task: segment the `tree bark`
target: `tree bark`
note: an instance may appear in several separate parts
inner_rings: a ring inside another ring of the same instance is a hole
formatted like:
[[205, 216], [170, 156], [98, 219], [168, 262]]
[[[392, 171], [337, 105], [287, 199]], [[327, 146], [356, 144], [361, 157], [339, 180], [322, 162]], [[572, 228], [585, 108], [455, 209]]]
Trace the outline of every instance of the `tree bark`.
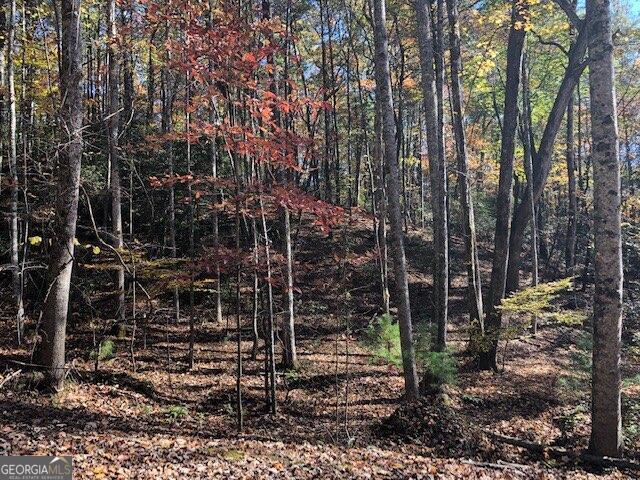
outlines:
[[6, 61], [9, 102], [9, 141], [8, 162], [10, 182], [10, 213], [9, 217], [10, 243], [10, 258], [12, 275], [13, 297], [16, 317], [17, 344], [21, 343], [23, 328], [23, 319], [24, 313], [22, 297], [22, 278], [20, 265], [19, 250], [18, 208], [19, 190], [17, 155], [17, 126], [15, 76], [15, 65], [16, 0], [11, 0], [8, 22], [8, 37]]
[[493, 261], [489, 294], [489, 302], [485, 324], [485, 334], [487, 338], [487, 347], [480, 352], [477, 363], [481, 369], [497, 369], [496, 356], [502, 321], [498, 308], [505, 295], [506, 276], [512, 213], [515, 136], [517, 127], [518, 105], [518, 96], [522, 64], [523, 50], [526, 33], [524, 26], [526, 22], [526, 4], [514, 0], [512, 8], [511, 24], [507, 48], [507, 66], [500, 161], [500, 170], [497, 203]]
[[[171, 133], [173, 126], [173, 104], [175, 93], [173, 76], [166, 65], [161, 74], [162, 86], [162, 115], [161, 128], [164, 135]], [[168, 208], [169, 212], [169, 244], [172, 258], [177, 259], [176, 234], [175, 197], [175, 189], [173, 183], [169, 188], [169, 204]], [[174, 172], [174, 155], [172, 141], [168, 139], [165, 143], [165, 148], [168, 159], [169, 175], [173, 178]], [[174, 308], [174, 320], [178, 323], [180, 316], [180, 300], [178, 287], [173, 290]], [[166, 59], [167, 65], [171, 60], [170, 51], [166, 51]], [[169, 28], [167, 25], [166, 30], [166, 38], [169, 39]]]
[[414, 0], [413, 4], [416, 15], [416, 32], [420, 54], [421, 79], [423, 108], [425, 113], [432, 207], [433, 212], [434, 250], [436, 256], [433, 279], [434, 287], [434, 320], [438, 325], [437, 347], [443, 349], [446, 343], [446, 329], [448, 274], [446, 215], [446, 172], [444, 168], [444, 150], [439, 147], [442, 139], [439, 123], [434, 63], [434, 51], [431, 30], [431, 21], [429, 11], [429, 2], [425, 0]]
[[[533, 183], [534, 203], [538, 203], [540, 199], [548, 176], [550, 171], [553, 157], [552, 155], [556, 137], [560, 129], [563, 117], [578, 81], [585, 67], [583, 60], [589, 40], [590, 20], [588, 16], [582, 23], [575, 43], [569, 51], [569, 62], [552, 108], [547, 119], [546, 125], [537, 152], [532, 150], [534, 179]], [[507, 292], [515, 291], [518, 287], [519, 279], [520, 258], [526, 229], [531, 215], [530, 202], [520, 202], [514, 213], [509, 250], [509, 256], [507, 280]], [[525, 191], [524, 199], [530, 194]]]
[[293, 278], [293, 252], [291, 238], [291, 232], [290, 211], [288, 207], [284, 207], [284, 228], [286, 259], [286, 273], [287, 311], [285, 321], [285, 360], [284, 364], [287, 369], [296, 369], [298, 366], [298, 362], [296, 346], [295, 327], [294, 296], [293, 287], [294, 289]]
[[[325, 184], [324, 195], [325, 202], [332, 202], [332, 193], [330, 169], [331, 165], [331, 134], [330, 113], [328, 108], [324, 108], [323, 114], [324, 136], [324, 152], [323, 167]], [[323, 0], [319, 0], [320, 18], [320, 27], [321, 55], [322, 61], [321, 65], [322, 77], [322, 87], [323, 101], [326, 107], [329, 101], [329, 77], [327, 74], [329, 66], [327, 60], [327, 47], [325, 39], [325, 17], [324, 4]]]
[[375, 222], [376, 245], [378, 251], [381, 281], [381, 288], [383, 308], [386, 314], [390, 314], [390, 299], [388, 281], [388, 265], [387, 232], [386, 224], [387, 212], [387, 207], [384, 176], [385, 164], [383, 155], [384, 145], [382, 126], [382, 113], [380, 100], [377, 97], [375, 102], [374, 125], [374, 135], [375, 135], [373, 152], [374, 160], [374, 165], [372, 175], [372, 186], [374, 189], [374, 201], [376, 213]]
[[590, 442], [590, 450], [592, 454], [616, 457], [620, 455], [622, 446], [620, 379], [620, 353], [621, 343], [623, 270], [622, 266], [620, 166], [614, 73], [610, 0], [586, 0], [587, 15], [593, 19], [592, 33], [589, 46], [589, 83], [590, 91], [594, 203], [595, 274], [592, 399], [592, 426]]
[[[529, 186], [533, 185], [532, 141], [530, 101], [529, 80], [526, 62], [526, 53], [523, 59], [522, 74], [522, 125], [521, 132], [524, 154], [524, 168], [527, 184]], [[528, 194], [524, 201], [529, 202], [530, 206], [531, 238], [532, 272], [532, 286], [537, 286], [539, 282], [538, 240], [537, 212], [535, 200], [533, 194], [533, 189], [530, 188], [525, 191]], [[532, 333], [537, 335], [538, 319], [534, 314], [532, 321]]]
[[[111, 242], [114, 247], [120, 250], [123, 246], [122, 209], [122, 197], [119, 160], [119, 137], [120, 107], [119, 78], [119, 63], [116, 51], [117, 34], [116, 15], [116, 0], [108, 0], [107, 5], [108, 63], [108, 104], [106, 121], [107, 125], [109, 160], [110, 158], [111, 182], [110, 186], [111, 200], [111, 219], [112, 223]], [[125, 270], [120, 265], [117, 269], [117, 301], [116, 319], [120, 324], [122, 329], [125, 316]]]
[[61, 76], [62, 105], [60, 110], [62, 135], [57, 175], [57, 192], [56, 211], [54, 223], [54, 242], [52, 246], [48, 272], [49, 283], [42, 310], [43, 331], [40, 358], [41, 363], [46, 367], [46, 383], [55, 390], [63, 387], [65, 358], [65, 344], [66, 328], [77, 216], [82, 152], [82, 134], [83, 98], [81, 86], [82, 74], [82, 44], [81, 35], [80, 0], [61, 0], [62, 27]]
[[478, 333], [482, 334], [484, 330], [483, 325], [484, 320], [483, 315], [482, 291], [476, 238], [474, 210], [469, 181], [467, 148], [463, 120], [460, 75], [462, 68], [460, 49], [460, 39], [457, 0], [446, 0], [449, 22], [451, 86], [451, 95], [453, 111], [453, 123], [457, 157], [459, 194], [462, 208], [462, 218], [468, 281], [468, 299], [471, 324], [476, 323], [478, 328], [472, 328]]
[[155, 62], [153, 56], [156, 30], [153, 30], [149, 39], [148, 56], [147, 79], [147, 96], [146, 119], [147, 126], [153, 126], [155, 114], [154, 111], [156, 95], [156, 75]]
[[444, 0], [437, 0], [435, 26], [435, 44], [436, 48], [434, 54], [435, 62], [437, 105], [438, 157], [436, 174], [437, 190], [438, 195], [433, 197], [434, 219], [434, 249], [436, 256], [434, 279], [434, 294], [435, 300], [434, 319], [438, 327], [436, 350], [442, 351], [446, 348], [447, 334], [449, 268], [448, 235], [448, 187], [445, 150], [444, 127], [444, 43], [443, 33], [444, 13]]
[[0, 8], [0, 194], [2, 191], [2, 183], [3, 165], [5, 148], [3, 130], [2, 126], [5, 125], [5, 96], [4, 92], [6, 91], [6, 59], [5, 52], [6, 48], [5, 40], [7, 36], [6, 14], [3, 8]]
[[386, 10], [384, 0], [374, 0], [374, 29], [376, 94], [380, 98], [384, 141], [384, 148], [388, 172], [387, 185], [389, 204], [389, 217], [391, 225], [391, 239], [396, 291], [396, 300], [400, 330], [406, 398], [413, 399], [418, 397], [418, 381], [415, 358], [408, 286], [408, 280], [404, 245], [402, 213], [400, 203], [400, 187], [399, 170], [396, 146], [396, 133], [389, 67], [388, 43], [386, 27]]
[[566, 238], [565, 259], [566, 272], [567, 276], [573, 276], [575, 265], [576, 238], [577, 232], [577, 197], [575, 167], [574, 132], [574, 104], [572, 96], [567, 107], [567, 121], [566, 144], [566, 161], [568, 180], [568, 213]]

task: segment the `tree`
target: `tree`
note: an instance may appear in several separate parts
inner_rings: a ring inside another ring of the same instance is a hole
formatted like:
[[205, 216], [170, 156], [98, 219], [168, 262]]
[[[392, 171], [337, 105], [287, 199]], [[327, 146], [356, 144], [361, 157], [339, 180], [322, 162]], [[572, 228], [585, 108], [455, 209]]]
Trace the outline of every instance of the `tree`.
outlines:
[[[548, 117], [536, 152], [532, 143], [533, 169], [533, 182], [527, 185], [524, 195], [525, 200], [529, 195], [528, 189], [533, 189], [533, 204], [537, 204], [541, 197], [552, 165], [554, 144], [574, 89], [587, 63], [583, 61], [589, 40], [591, 19], [588, 15], [583, 19], [578, 19], [574, 10], [565, 10], [570, 20], [578, 30], [577, 38], [568, 53], [568, 64]], [[528, 201], [522, 201], [518, 205], [514, 213], [510, 240], [507, 279], [507, 291], [511, 292], [517, 289], [519, 280], [520, 257], [524, 240], [524, 234], [532, 213], [532, 203]], [[564, 1], [558, 3], [564, 5]]]
[[[528, 185], [533, 185], [532, 141], [531, 122], [529, 78], [526, 59], [529, 57], [524, 54], [522, 69], [522, 94], [521, 135], [524, 153], [523, 161], [526, 180]], [[537, 211], [532, 189], [526, 189], [527, 197], [523, 200], [529, 203], [530, 207], [531, 239], [531, 262], [532, 286], [536, 287], [539, 281], [538, 240]], [[538, 320], [535, 314], [532, 320], [532, 333], [537, 335]]]
[[[169, 136], [173, 130], [173, 108], [175, 97], [176, 81], [172, 72], [169, 67], [172, 58], [170, 50], [165, 51], [165, 60], [166, 64], [161, 73], [162, 114], [161, 117], [161, 130], [164, 135]], [[173, 185], [169, 189], [168, 221], [169, 223], [169, 246], [172, 258], [177, 258], [176, 234], [176, 218], [175, 189]], [[175, 172], [174, 155], [172, 140], [168, 139], [165, 143], [165, 150], [167, 155], [168, 171], [169, 175], [173, 176]], [[180, 318], [180, 297], [177, 285], [173, 290], [174, 306], [174, 318], [177, 323]], [[169, 41], [170, 33], [169, 25], [166, 25], [166, 41]]]
[[526, 3], [519, 0], [514, 0], [511, 15], [511, 25], [508, 38], [505, 95], [500, 156], [500, 170], [496, 212], [493, 261], [489, 294], [489, 302], [485, 326], [485, 333], [488, 338], [488, 347], [480, 352], [478, 360], [480, 369], [497, 369], [496, 360], [497, 350], [501, 326], [501, 316], [498, 307], [505, 295], [506, 277], [512, 214], [515, 137], [517, 125], [518, 105], [518, 95], [522, 65], [523, 49], [526, 35], [527, 9]]
[[415, 0], [413, 4], [416, 15], [416, 31], [420, 53], [420, 62], [423, 108], [425, 115], [432, 198], [434, 242], [437, 257], [434, 263], [434, 316], [438, 326], [438, 334], [437, 347], [442, 350], [446, 343], [447, 288], [448, 284], [448, 244], [446, 224], [446, 171], [444, 165], [444, 149], [439, 146], [442, 140], [442, 129], [439, 121], [436, 86], [436, 73], [434, 69], [434, 51], [429, 10], [429, 2], [425, 0]]
[[432, 19], [435, 27], [434, 49], [437, 110], [437, 123], [438, 149], [437, 166], [432, 172], [432, 176], [435, 175], [435, 188], [432, 197], [432, 203], [434, 222], [434, 250], [437, 258], [434, 264], [434, 320], [437, 324], [438, 331], [435, 347], [437, 351], [445, 351], [447, 340], [449, 269], [449, 227], [448, 220], [449, 214], [447, 164], [445, 155], [444, 120], [445, 51], [444, 46], [444, 0], [436, 0], [436, 18]]
[[[108, 101], [106, 121], [107, 125], [108, 147], [110, 171], [111, 217], [111, 241], [114, 248], [119, 249], [123, 248], [122, 203], [122, 192], [120, 176], [119, 143], [120, 104], [119, 81], [119, 64], [117, 52], [116, 0], [107, 0], [107, 11], [108, 57], [107, 63], [108, 73]], [[123, 266], [118, 266], [117, 271], [117, 304], [116, 317], [122, 328], [125, 316], [125, 272]]]
[[61, 96], [60, 117], [61, 131], [59, 158], [56, 175], [57, 193], [54, 224], [54, 233], [48, 269], [48, 283], [42, 311], [43, 334], [39, 359], [46, 369], [46, 382], [53, 390], [62, 388], [65, 375], [65, 342], [69, 295], [74, 254], [74, 245], [78, 208], [81, 165], [83, 146], [82, 140], [83, 94], [81, 86], [82, 74], [82, 46], [80, 6], [82, 0], [61, 0], [61, 65], [60, 76]]
[[390, 235], [395, 278], [396, 300], [398, 311], [398, 320], [400, 328], [406, 398], [411, 399], [418, 397], [418, 381], [416, 368], [406, 263], [403, 233], [403, 218], [400, 202], [400, 187], [399, 170], [396, 146], [396, 132], [389, 66], [388, 43], [386, 25], [386, 8], [384, 0], [373, 0], [374, 20], [375, 66], [376, 95], [380, 97], [380, 108], [382, 116], [382, 126], [384, 141], [384, 150], [388, 172], [387, 183], [387, 189], [391, 230]]
[[568, 215], [566, 239], [565, 254], [565, 266], [567, 275], [571, 277], [574, 273], [576, 260], [577, 212], [577, 190], [575, 170], [575, 149], [574, 144], [575, 140], [574, 133], [574, 103], [572, 94], [567, 107], [566, 136], [566, 162], [568, 182]]
[[20, 345], [23, 331], [23, 320], [24, 312], [22, 296], [22, 277], [19, 259], [19, 237], [18, 214], [19, 188], [17, 156], [17, 125], [16, 104], [15, 71], [16, 15], [16, 0], [11, 0], [8, 22], [8, 36], [6, 62], [9, 100], [9, 174], [11, 185], [10, 213], [9, 217], [10, 231], [10, 253], [13, 287], [13, 293], [16, 316], [17, 340]]
[[620, 165], [616, 103], [614, 88], [613, 47], [611, 21], [611, 6], [609, 0], [587, 0], [587, 16], [591, 16], [593, 24], [589, 46], [589, 85], [591, 106], [593, 179], [594, 195], [595, 284], [594, 305], [592, 404], [592, 426], [590, 442], [590, 449], [595, 455], [619, 456], [622, 448], [620, 381], [620, 352], [621, 346], [623, 274], [622, 265]]
[[449, 22], [450, 64], [451, 81], [452, 117], [456, 148], [459, 192], [462, 209], [462, 217], [465, 246], [465, 258], [467, 265], [467, 272], [470, 320], [478, 323], [478, 331], [483, 332], [483, 314], [482, 291], [476, 238], [474, 209], [470, 189], [467, 149], [463, 119], [460, 77], [462, 66], [460, 47], [460, 39], [457, 0], [447, 0], [446, 4]]

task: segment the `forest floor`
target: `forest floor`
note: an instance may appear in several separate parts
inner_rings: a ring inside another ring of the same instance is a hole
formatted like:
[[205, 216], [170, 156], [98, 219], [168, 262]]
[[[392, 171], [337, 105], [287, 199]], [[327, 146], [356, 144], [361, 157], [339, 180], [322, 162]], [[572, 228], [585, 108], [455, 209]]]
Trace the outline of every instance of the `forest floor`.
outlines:
[[[187, 370], [188, 314], [176, 325], [171, 320], [166, 297], [157, 312], [138, 327], [133, 371], [128, 338], [115, 339], [116, 356], [100, 363], [98, 373], [88, 353], [94, 338], [87, 322], [77, 322], [70, 334], [67, 357], [71, 367], [67, 389], [55, 395], [44, 395], [28, 387], [18, 374], [0, 388], [0, 445], [11, 454], [74, 455], [75, 478], [458, 478], [462, 479], [499, 478], [631, 478], [631, 474], [613, 470], [586, 470], [568, 459], [533, 455], [518, 447], [493, 444], [486, 437], [466, 453], [447, 453], [446, 439], [412, 438], [411, 431], [386, 435], [385, 420], [400, 406], [404, 380], [398, 368], [375, 359], [363, 342], [363, 332], [377, 312], [376, 266], [368, 220], [358, 219], [349, 235], [349, 251], [345, 257], [339, 230], [329, 239], [305, 231], [298, 239], [297, 341], [301, 365], [299, 371], [279, 374], [277, 415], [265, 413], [262, 349], [256, 361], [250, 360], [251, 343], [248, 317], [243, 334], [245, 429], [237, 434], [234, 407], [236, 359], [232, 312], [224, 312], [230, 325], [213, 323], [209, 305], [197, 308], [196, 367]], [[502, 346], [499, 373], [474, 372], [463, 353], [466, 340], [463, 266], [459, 258], [453, 265], [450, 336], [461, 362], [457, 382], [447, 388], [446, 402], [472, 427], [573, 450], [586, 448], [589, 434], [588, 382], [580, 372], [579, 329], [544, 325], [536, 337], [524, 336]], [[415, 322], [426, 321], [424, 312], [429, 310], [430, 244], [427, 238], [412, 230], [407, 245]], [[4, 328], [0, 342], [3, 378], [29, 360], [24, 349], [16, 349], [10, 328]], [[625, 412], [637, 412], [640, 394], [638, 387], [624, 388]], [[628, 448], [640, 452], [637, 437]], [[439, 422], [435, 415], [424, 422]]]

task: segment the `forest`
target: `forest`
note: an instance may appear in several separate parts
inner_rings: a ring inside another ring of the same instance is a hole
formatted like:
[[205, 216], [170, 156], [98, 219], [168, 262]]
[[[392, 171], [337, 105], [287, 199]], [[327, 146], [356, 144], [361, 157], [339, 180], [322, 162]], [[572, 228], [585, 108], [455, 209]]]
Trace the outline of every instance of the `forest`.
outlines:
[[[640, 1], [625, 0], [1, 0], [0, 11], [0, 479], [352, 478], [373, 479], [623, 479], [640, 477]], [[40, 459], [48, 470], [31, 476], [22, 464]]]

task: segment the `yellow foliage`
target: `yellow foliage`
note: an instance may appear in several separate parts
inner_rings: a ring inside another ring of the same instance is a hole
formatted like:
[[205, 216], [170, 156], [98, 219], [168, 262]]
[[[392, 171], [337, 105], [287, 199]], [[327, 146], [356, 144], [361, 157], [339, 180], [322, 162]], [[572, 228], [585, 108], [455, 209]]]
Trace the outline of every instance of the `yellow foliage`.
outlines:
[[37, 246], [41, 244], [43, 239], [42, 238], [41, 236], [34, 236], [28, 238], [29, 244], [32, 246]]

